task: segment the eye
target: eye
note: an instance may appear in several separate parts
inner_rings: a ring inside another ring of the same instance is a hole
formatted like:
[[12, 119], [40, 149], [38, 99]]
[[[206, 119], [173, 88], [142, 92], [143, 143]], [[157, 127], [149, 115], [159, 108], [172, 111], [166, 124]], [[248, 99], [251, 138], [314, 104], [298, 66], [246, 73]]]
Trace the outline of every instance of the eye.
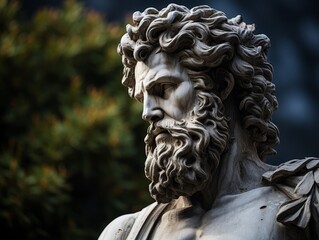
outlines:
[[153, 89], [154, 90], [154, 94], [164, 99], [170, 98], [169, 97], [171, 92], [175, 89], [176, 85], [177, 84], [169, 83], [158, 83], [160, 84], [156, 84]]

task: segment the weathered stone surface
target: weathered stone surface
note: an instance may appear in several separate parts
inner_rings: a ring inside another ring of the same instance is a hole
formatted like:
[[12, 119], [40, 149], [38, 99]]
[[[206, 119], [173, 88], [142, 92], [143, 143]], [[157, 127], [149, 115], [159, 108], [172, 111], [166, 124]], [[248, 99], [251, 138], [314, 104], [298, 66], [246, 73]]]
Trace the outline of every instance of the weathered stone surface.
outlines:
[[243, 239], [248, 240], [265, 239], [318, 239], [318, 204], [319, 160], [315, 158], [307, 158], [303, 160], [293, 160], [277, 167], [266, 164], [264, 160], [266, 156], [275, 154], [274, 146], [279, 142], [277, 127], [271, 122], [271, 117], [278, 105], [272, 80], [272, 67], [267, 60], [267, 52], [270, 46], [270, 40], [263, 34], [254, 34], [255, 26], [244, 23], [241, 16], [229, 19], [221, 12], [207, 6], [201, 6], [190, 9], [173, 3], [161, 11], [151, 8], [133, 14], [133, 25], [127, 25], [127, 32], [122, 38], [118, 48], [124, 67], [122, 83], [128, 88], [129, 95], [144, 104], [142, 118], [150, 123], [145, 139], [146, 151], [145, 173], [150, 182], [150, 193], [156, 202], [139, 212], [122, 216], [116, 219], [105, 228], [99, 239], [163, 239], [167, 240], [204, 239]]

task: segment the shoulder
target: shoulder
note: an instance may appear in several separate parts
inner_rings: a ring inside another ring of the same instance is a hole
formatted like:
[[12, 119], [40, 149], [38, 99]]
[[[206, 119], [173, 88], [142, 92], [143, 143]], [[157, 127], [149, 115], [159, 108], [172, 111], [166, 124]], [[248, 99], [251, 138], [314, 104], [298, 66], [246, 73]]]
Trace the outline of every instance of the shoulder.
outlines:
[[151, 228], [154, 223], [154, 219], [164, 210], [167, 204], [158, 204], [156, 202], [144, 208], [140, 211], [136, 213], [124, 215], [117, 218], [110, 223], [103, 231], [100, 236], [98, 240], [114, 240], [131, 239], [135, 239], [138, 234], [142, 228]]
[[133, 225], [134, 224], [137, 217], [138, 213], [133, 213], [135, 214], [127, 214], [119, 217], [115, 219], [110, 223], [108, 224], [99, 237], [98, 240], [109, 240], [126, 239], [126, 238], [131, 230]]
[[285, 194], [289, 198], [280, 207], [276, 217], [277, 221], [287, 226], [294, 226], [309, 232], [310, 236], [315, 236], [319, 237], [319, 158], [308, 157], [304, 159], [295, 159], [282, 164], [275, 170], [266, 173], [262, 176], [265, 182], [275, 187]]

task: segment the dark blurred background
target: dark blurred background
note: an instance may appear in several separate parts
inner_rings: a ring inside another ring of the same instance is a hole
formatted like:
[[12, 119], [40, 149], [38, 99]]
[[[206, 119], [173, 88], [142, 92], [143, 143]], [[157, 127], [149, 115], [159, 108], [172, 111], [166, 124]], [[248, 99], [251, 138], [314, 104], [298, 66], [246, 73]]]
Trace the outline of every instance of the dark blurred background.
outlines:
[[[143, 171], [144, 157], [143, 139], [147, 125], [140, 120], [141, 106], [127, 97], [125, 88], [120, 85], [122, 68], [120, 58], [116, 52], [116, 46], [125, 29], [125, 24], [135, 10], [142, 11], [148, 7], [164, 8], [170, 1], [93, 0], [79, 1], [42, 0], [12, 1], [0, 0], [0, 128], [0, 224], [4, 237], [30, 239], [95, 239], [110, 220], [122, 214], [138, 210], [152, 201], [149, 196]], [[281, 144], [277, 147], [278, 155], [268, 159], [268, 163], [277, 164], [293, 158], [302, 158], [306, 156], [318, 156], [319, 128], [317, 124], [319, 117], [318, 105], [319, 99], [319, 5], [316, 0], [272, 0], [268, 1], [254, 0], [216, 0], [212, 1], [173, 1], [188, 7], [205, 4], [225, 12], [228, 18], [243, 15], [245, 23], [256, 23], [256, 33], [265, 33], [273, 43], [268, 57], [274, 68], [274, 81], [276, 85], [279, 108], [272, 118], [281, 131]]]

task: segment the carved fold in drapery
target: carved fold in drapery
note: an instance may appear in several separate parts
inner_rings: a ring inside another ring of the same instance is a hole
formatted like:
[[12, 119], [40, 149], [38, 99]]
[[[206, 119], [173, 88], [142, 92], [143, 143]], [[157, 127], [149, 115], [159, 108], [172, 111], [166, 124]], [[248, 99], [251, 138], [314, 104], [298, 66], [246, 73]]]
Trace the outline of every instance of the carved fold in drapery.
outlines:
[[304, 159], [295, 159], [282, 164], [274, 171], [266, 172], [263, 176], [263, 180], [274, 185], [287, 195], [291, 200], [282, 204], [277, 214], [277, 221], [287, 225], [294, 225], [304, 229], [308, 228], [311, 232], [310, 234], [312, 237], [316, 236], [318, 240], [319, 236], [319, 229], [315, 227], [319, 225], [319, 158], [309, 157]]

